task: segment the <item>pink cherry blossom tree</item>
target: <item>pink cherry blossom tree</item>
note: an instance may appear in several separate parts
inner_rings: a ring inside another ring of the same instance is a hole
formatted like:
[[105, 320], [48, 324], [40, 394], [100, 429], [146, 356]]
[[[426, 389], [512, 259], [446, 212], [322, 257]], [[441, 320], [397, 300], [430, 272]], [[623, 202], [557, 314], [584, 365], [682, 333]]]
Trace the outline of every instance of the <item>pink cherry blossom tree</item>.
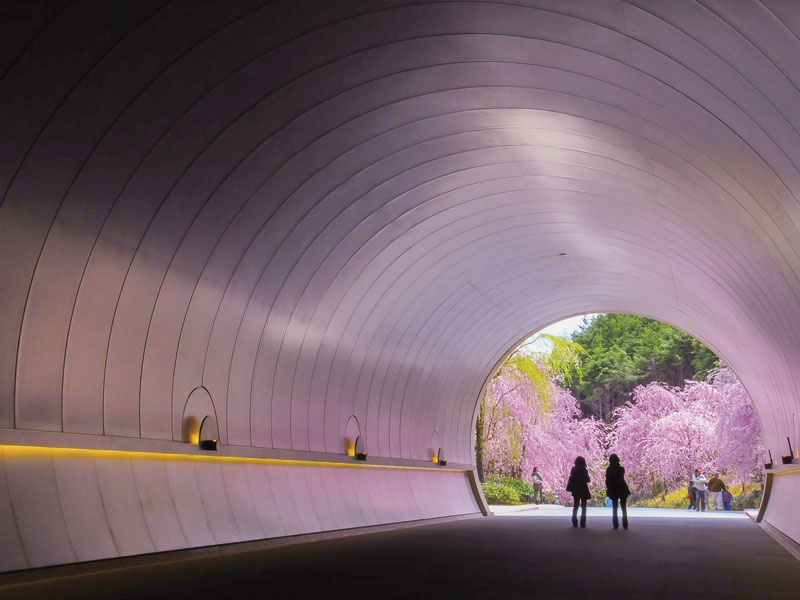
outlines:
[[592, 495], [602, 498], [607, 454], [616, 451], [624, 465], [632, 491], [647, 495], [662, 494], [685, 487], [694, 468], [708, 472], [719, 472], [728, 483], [751, 481], [759, 476], [759, 465], [763, 450], [757, 414], [743, 386], [728, 368], [712, 371], [707, 381], [687, 381], [684, 387], [676, 388], [657, 382], [635, 388], [630, 402], [615, 411], [613, 422], [609, 426], [594, 418], [582, 419], [578, 400], [560, 385], [558, 376], [552, 375], [543, 361], [535, 365], [508, 361], [490, 383], [483, 401], [479, 428], [482, 466], [487, 473], [521, 478], [530, 482], [533, 467], [538, 466], [544, 480], [544, 491], [558, 494], [562, 501], [571, 500], [565, 488], [570, 470], [577, 454], [585, 457], [590, 470]]
[[713, 371], [706, 382], [688, 381], [683, 388], [672, 388], [658, 382], [635, 388], [631, 402], [617, 409], [607, 442], [611, 451], [617, 453], [626, 467], [629, 480], [634, 490], [643, 493], [665, 493], [685, 487], [694, 469], [699, 468], [705, 472], [719, 472], [730, 483], [734, 481], [748, 482], [758, 475], [760, 458], [763, 450], [758, 419], [752, 403], [742, 385], [728, 368]]
[[603, 423], [595, 419], [582, 419], [578, 400], [550, 378], [544, 389], [540, 382], [534, 384], [524, 372], [512, 364], [507, 364], [490, 383], [482, 407], [483, 469], [488, 473], [518, 477], [530, 482], [533, 466], [538, 466], [544, 480], [544, 491], [558, 494], [561, 499], [567, 498], [566, 486], [569, 472], [577, 455], [584, 455], [590, 468], [591, 485], [596, 495], [603, 484], [602, 473], [604, 456], [603, 443]]

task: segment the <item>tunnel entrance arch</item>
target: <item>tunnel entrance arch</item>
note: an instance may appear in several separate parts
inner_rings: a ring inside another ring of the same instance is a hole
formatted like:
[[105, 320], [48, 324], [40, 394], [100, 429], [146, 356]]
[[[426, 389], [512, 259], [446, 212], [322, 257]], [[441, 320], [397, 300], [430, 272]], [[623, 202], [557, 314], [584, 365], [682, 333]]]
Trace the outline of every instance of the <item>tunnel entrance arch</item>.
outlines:
[[[637, 503], [655, 495], [650, 504], [678, 507], [687, 505], [686, 486], [696, 466], [709, 476], [716, 472], [736, 490], [736, 509], [758, 508], [761, 498], [764, 452], [759, 417], [751, 400], [737, 376], [706, 347], [687, 334], [661, 322], [628, 314], [601, 314], [577, 324], [574, 318], [541, 330], [542, 336], [528, 336], [509, 353], [491, 376], [480, 398], [476, 423], [476, 467], [490, 501], [505, 504], [531, 498], [531, 469], [538, 465], [539, 477], [549, 470], [548, 490], [551, 502], [568, 497], [563, 488], [575, 454], [586, 456], [594, 473], [595, 498], [604, 498], [601, 468], [610, 452], [618, 454], [627, 465]], [[564, 361], [569, 360], [576, 379], [582, 366], [587, 369], [577, 381], [563, 375]], [[714, 483], [713, 497], [721, 507], [719, 484]], [[557, 332], [566, 339], [548, 337]], [[583, 342], [585, 349], [574, 342]]]

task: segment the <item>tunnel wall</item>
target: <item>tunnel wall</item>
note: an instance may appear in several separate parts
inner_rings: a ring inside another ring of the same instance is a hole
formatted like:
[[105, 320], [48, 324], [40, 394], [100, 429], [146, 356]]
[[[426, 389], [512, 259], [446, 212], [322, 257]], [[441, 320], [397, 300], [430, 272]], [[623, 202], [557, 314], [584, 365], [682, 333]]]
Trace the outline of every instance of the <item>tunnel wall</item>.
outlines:
[[789, 538], [800, 544], [800, 521], [797, 517], [798, 503], [800, 496], [800, 470], [791, 470], [787, 472], [778, 472], [773, 475], [769, 497], [769, 501], [763, 513], [763, 519]]
[[3, 446], [0, 482], [0, 534], [3, 540], [0, 571], [4, 571], [305, 534], [472, 513], [479, 511], [464, 471], [438, 472], [432, 469], [377, 467], [246, 458], [15, 446]]
[[[0, 2], [0, 443], [16, 445], [20, 434], [47, 432], [51, 445], [111, 449], [135, 439], [138, 451], [159, 453], [164, 442], [193, 450], [186, 419], [216, 417], [221, 447], [232, 454], [291, 452], [301, 462], [336, 454], [344, 462], [354, 434], [361, 437], [371, 460], [418, 468], [441, 448], [461, 476], [473, 468], [476, 403], [493, 368], [521, 336], [567, 316], [602, 311], [636, 313], [676, 325], [706, 343], [738, 373], [758, 410], [766, 447], [779, 457], [787, 436], [800, 444], [800, 24], [788, 3], [601, 1], [458, 2], [348, 1], [127, 2]], [[4, 516], [51, 510], [54, 474], [40, 496], [32, 483], [48, 461], [12, 461]], [[443, 487], [451, 514], [462, 512], [461, 483]], [[769, 522], [795, 536], [797, 518], [782, 509]], [[361, 493], [380, 498], [389, 483], [365, 476]], [[400, 507], [381, 513], [386, 521], [403, 520], [410, 514]], [[46, 520], [58, 548], [66, 527]], [[789, 487], [777, 487], [774, 502], [789, 504]], [[308, 494], [326, 496], [328, 484], [311, 485]], [[455, 481], [445, 469], [425, 480]], [[302, 473], [349, 473], [299, 468]], [[290, 488], [273, 490], [286, 502]]]

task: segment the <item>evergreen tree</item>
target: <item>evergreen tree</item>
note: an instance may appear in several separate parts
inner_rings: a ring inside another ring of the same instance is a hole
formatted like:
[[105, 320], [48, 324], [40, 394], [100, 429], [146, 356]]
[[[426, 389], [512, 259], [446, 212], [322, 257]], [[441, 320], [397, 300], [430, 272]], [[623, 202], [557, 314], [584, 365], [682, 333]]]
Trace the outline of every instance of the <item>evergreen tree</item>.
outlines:
[[572, 391], [581, 400], [584, 413], [608, 420], [616, 408], [625, 403], [636, 386], [656, 381], [675, 387], [682, 387], [687, 379], [704, 380], [710, 370], [720, 365], [718, 359], [706, 346], [679, 330], [661, 322], [635, 315], [610, 313], [598, 315], [591, 323], [587, 322], [572, 337], [586, 352], [581, 361], [582, 372], [574, 377]]

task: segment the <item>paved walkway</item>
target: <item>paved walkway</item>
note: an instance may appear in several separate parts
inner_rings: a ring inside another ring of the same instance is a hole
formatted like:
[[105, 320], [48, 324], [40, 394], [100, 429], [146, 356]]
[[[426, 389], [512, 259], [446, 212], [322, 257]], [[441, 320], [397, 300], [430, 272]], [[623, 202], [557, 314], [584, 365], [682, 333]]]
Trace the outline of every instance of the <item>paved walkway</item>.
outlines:
[[365, 599], [378, 598], [597, 599], [787, 600], [800, 598], [800, 563], [743, 513], [723, 514], [671, 511], [668, 519], [657, 509], [631, 510], [631, 529], [612, 530], [608, 508], [591, 509], [587, 529], [572, 529], [564, 507], [424, 526], [290, 546], [172, 562], [0, 588], [0, 598], [244, 598], [259, 597], [327, 599], [342, 596]]
[[[694, 519], [748, 519], [747, 515], [740, 511], [719, 511], [713, 510], [699, 511], [683, 509], [648, 508], [632, 507], [628, 509], [629, 519], [646, 517], [651, 518]], [[542, 517], [564, 517], [571, 518], [572, 506], [568, 507], [556, 505], [518, 505], [516, 506], [491, 506], [491, 510], [498, 516], [519, 515]], [[587, 507], [587, 520], [604, 519], [610, 522], [612, 515], [612, 509], [605, 507]]]

